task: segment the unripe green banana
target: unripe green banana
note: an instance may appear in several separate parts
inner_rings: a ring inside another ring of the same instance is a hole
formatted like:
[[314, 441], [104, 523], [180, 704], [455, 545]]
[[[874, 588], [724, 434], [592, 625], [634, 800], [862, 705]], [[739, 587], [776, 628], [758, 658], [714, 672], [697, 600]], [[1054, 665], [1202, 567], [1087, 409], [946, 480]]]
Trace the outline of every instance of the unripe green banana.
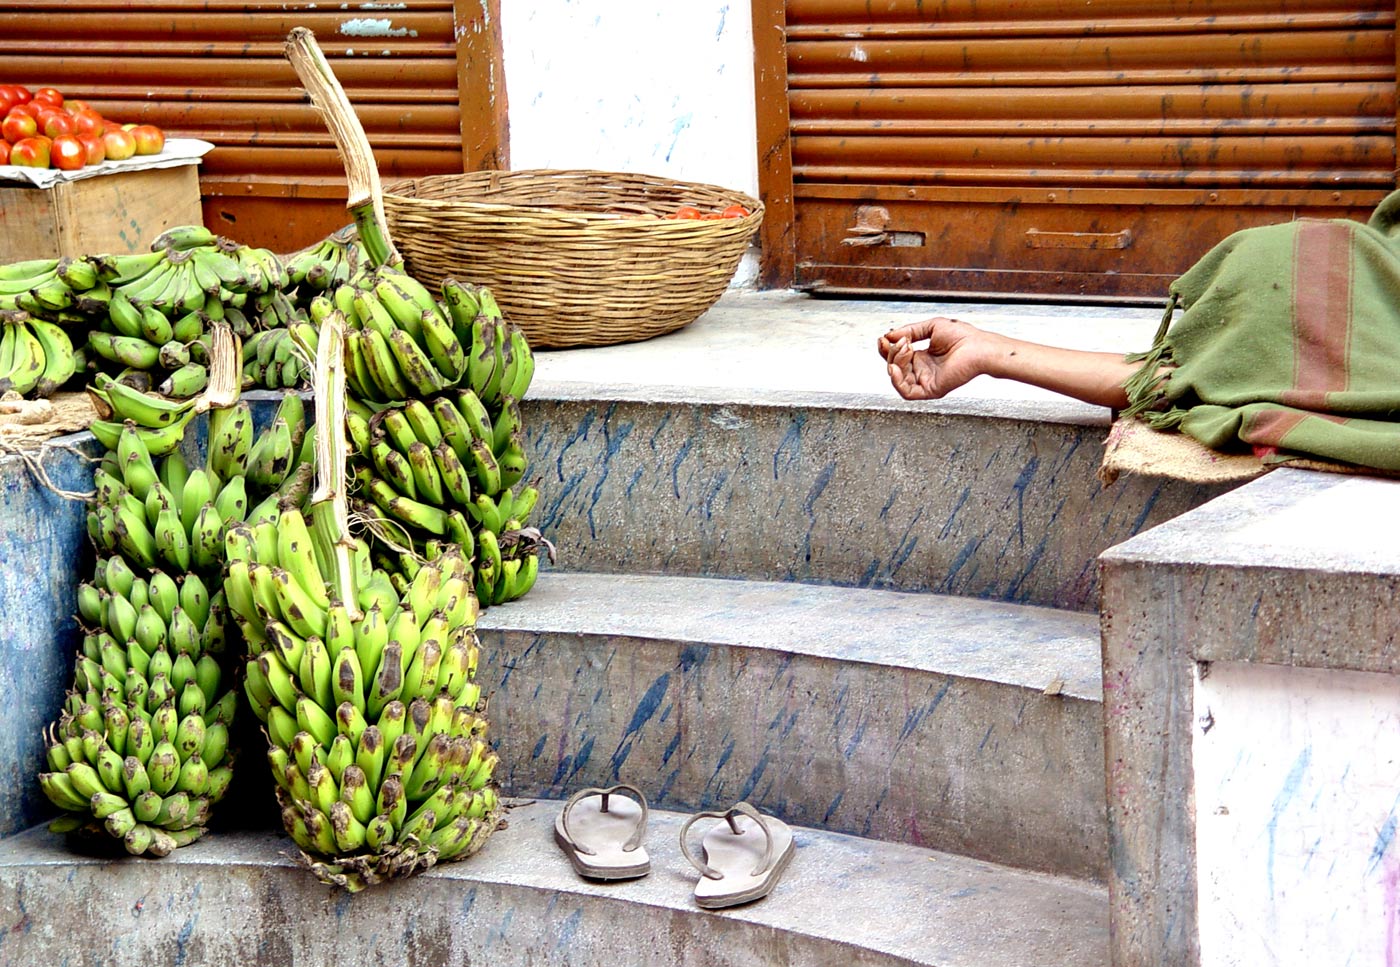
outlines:
[[174, 788], [179, 776], [180, 760], [172, 742], [163, 740], [156, 744], [148, 759], [146, 766], [152, 791], [159, 795], [164, 796]]
[[253, 424], [251, 410], [246, 401], [241, 401], [231, 408], [211, 411], [208, 453], [208, 467], [221, 480], [226, 481], [225, 487], [235, 479], [243, 477], [246, 472], [248, 459], [253, 443]]
[[204, 505], [190, 530], [189, 545], [191, 567], [208, 571], [217, 569], [222, 562], [224, 522], [215, 505], [211, 502]]
[[143, 824], [153, 822], [159, 814], [162, 803], [162, 797], [149, 789], [133, 797], [132, 806], [133, 813], [138, 822]]
[[248, 498], [246, 488], [246, 478], [240, 474], [229, 479], [223, 486], [214, 500], [214, 506], [220, 518], [226, 523], [244, 521], [248, 507]]
[[308, 697], [303, 696], [298, 699], [296, 709], [296, 721], [301, 730], [309, 732], [321, 745], [329, 745], [336, 733], [335, 723], [323, 709]]
[[347, 736], [338, 733], [333, 737], [329, 750], [325, 755], [325, 764], [332, 777], [337, 794], [345, 769], [353, 764], [355, 751], [353, 744]]

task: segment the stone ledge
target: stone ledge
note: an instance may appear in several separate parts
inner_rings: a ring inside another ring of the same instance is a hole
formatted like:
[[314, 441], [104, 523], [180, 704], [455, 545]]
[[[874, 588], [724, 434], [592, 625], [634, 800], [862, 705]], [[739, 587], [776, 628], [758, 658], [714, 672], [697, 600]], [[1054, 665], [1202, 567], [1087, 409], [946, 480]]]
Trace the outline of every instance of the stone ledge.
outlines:
[[496, 834], [478, 857], [351, 896], [324, 886], [294, 864], [287, 840], [269, 833], [217, 833], [162, 860], [97, 860], [69, 853], [62, 840], [39, 828], [0, 842], [0, 908], [20, 914], [0, 935], [0, 962], [19, 964], [79, 962], [100, 967], [162, 963], [319, 964], [438, 965], [482, 961], [497, 967], [552, 965], [583, 967], [637, 963], [656, 965], [938, 965], [946, 967], [1107, 964], [1106, 896], [1098, 886], [1002, 868], [949, 855], [797, 828], [798, 852], [773, 894], [757, 903], [723, 912], [701, 911], [691, 901], [694, 875], [675, 845], [682, 814], [654, 811], [646, 841], [653, 873], [630, 883], [594, 884], [577, 878], [550, 835], [559, 802], [533, 802], [510, 811], [508, 828]]
[[1034, 341], [1084, 350], [1128, 353], [1148, 348], [1162, 312], [1157, 308], [1107, 307], [814, 298], [798, 292], [730, 292], [696, 322], [672, 334], [640, 342], [602, 347], [540, 352], [531, 400], [603, 400], [920, 412], [933, 416], [968, 416], [1107, 427], [1109, 410], [1017, 383], [982, 376], [940, 401], [908, 403], [894, 394], [875, 348], [876, 339], [890, 328], [937, 315], [961, 317], [981, 327]]
[[1097, 616], [1078, 612], [952, 596], [765, 581], [549, 571], [526, 600], [486, 609], [479, 618], [480, 631], [597, 635], [788, 652], [809, 657], [994, 682], [1042, 693], [1053, 686], [1054, 693], [1095, 702], [1102, 698]]
[[1101, 559], [1105, 574], [1122, 574], [1121, 580], [1139, 586], [1142, 595], [1157, 595], [1173, 584], [1192, 604], [1178, 619], [1192, 659], [1200, 661], [1250, 661], [1326, 669], [1400, 674], [1400, 515], [1400, 480], [1283, 469], [1272, 473], [1104, 552]]

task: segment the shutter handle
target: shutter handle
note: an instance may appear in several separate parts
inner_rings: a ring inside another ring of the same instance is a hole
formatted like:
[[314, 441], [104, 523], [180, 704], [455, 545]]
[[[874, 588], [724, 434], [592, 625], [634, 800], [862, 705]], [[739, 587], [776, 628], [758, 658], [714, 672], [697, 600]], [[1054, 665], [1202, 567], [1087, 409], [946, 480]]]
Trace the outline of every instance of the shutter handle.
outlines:
[[841, 240], [843, 246], [875, 247], [889, 244], [890, 238], [886, 229], [890, 218], [888, 210], [883, 206], [858, 206], [855, 215], [855, 222], [847, 230], [847, 237]]
[[1104, 250], [1117, 249], [1127, 249], [1132, 243], [1132, 233], [1129, 229], [1108, 233], [1042, 231], [1031, 227], [1025, 234], [1027, 248]]

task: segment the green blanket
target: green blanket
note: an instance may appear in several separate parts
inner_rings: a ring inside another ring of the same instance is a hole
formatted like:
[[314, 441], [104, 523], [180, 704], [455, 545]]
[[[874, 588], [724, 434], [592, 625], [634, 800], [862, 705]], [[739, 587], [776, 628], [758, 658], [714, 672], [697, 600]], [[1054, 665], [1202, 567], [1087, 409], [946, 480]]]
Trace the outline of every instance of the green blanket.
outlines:
[[[1221, 242], [1171, 286], [1172, 297], [1151, 350], [1128, 358], [1143, 365], [1126, 384], [1130, 415], [1138, 415], [1157, 429], [1178, 429], [1217, 451], [1251, 447], [1272, 464], [1306, 456], [1385, 470], [1400, 470], [1400, 194], [1399, 190], [1382, 201], [1366, 225], [1350, 220], [1308, 219], [1239, 231]], [[1170, 368], [1164, 380], [1157, 377], [1163, 366]]]

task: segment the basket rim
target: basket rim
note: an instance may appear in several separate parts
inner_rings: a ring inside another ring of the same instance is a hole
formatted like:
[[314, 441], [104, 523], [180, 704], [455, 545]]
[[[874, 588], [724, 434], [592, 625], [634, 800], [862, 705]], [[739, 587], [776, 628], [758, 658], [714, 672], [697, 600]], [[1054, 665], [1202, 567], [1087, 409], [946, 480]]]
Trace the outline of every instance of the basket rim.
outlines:
[[[565, 219], [604, 224], [639, 223], [654, 226], [660, 224], [684, 230], [702, 224], [712, 228], [726, 225], [746, 228], [761, 220], [765, 211], [764, 202], [744, 192], [714, 184], [682, 180], [636, 172], [617, 172], [589, 169], [521, 169], [497, 172], [444, 173], [397, 180], [383, 189], [383, 200], [432, 208], [469, 208], [485, 212], [525, 211], [537, 215], [550, 215]], [[619, 176], [673, 188], [693, 188], [730, 197], [750, 210], [746, 217], [726, 219], [668, 219], [659, 217], [552, 207], [546, 204], [534, 204], [491, 202], [471, 199], [431, 199], [399, 194], [395, 189], [429, 180], [439, 183], [455, 180], [480, 180], [493, 174], [543, 179], [558, 176]]]

